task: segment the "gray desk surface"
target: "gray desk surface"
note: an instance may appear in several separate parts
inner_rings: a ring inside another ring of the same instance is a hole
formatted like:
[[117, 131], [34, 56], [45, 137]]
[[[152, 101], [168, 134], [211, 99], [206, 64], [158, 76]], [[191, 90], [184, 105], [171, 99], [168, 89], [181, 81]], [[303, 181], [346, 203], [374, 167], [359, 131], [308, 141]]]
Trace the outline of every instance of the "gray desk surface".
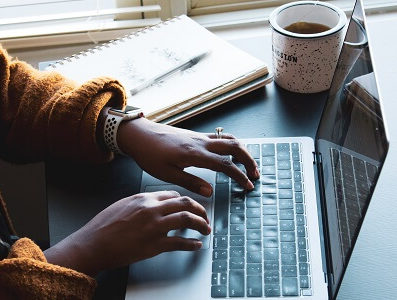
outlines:
[[[394, 233], [396, 209], [392, 202], [397, 187], [393, 189], [392, 175], [397, 168], [397, 157], [394, 153], [393, 137], [397, 134], [397, 125], [391, 113], [395, 107], [392, 88], [397, 68], [392, 54], [396, 52], [384, 48], [382, 40], [388, 41], [388, 37], [381, 30], [385, 24], [378, 23], [370, 32], [376, 46], [374, 50], [376, 67], [380, 80], [380, 84], [391, 141], [390, 154], [387, 159], [381, 179], [365, 221], [358, 243], [346, 276], [346, 283], [342, 287], [339, 299], [377, 299], [381, 292], [381, 299], [394, 299], [397, 291], [397, 287], [392, 285], [396, 283], [397, 257], [397, 244]], [[119, 157], [111, 164], [100, 166], [72, 165], [55, 162], [48, 163], [46, 168], [51, 244], [56, 242], [81, 226], [102, 209], [118, 199], [137, 192], [141, 174], [139, 169], [131, 159]], [[222, 126], [229, 132], [240, 138], [272, 136], [314, 136], [325, 99], [325, 93], [306, 96], [298, 95], [286, 92], [273, 84], [182, 123], [177, 126], [204, 132], [212, 132], [216, 126]], [[96, 299], [123, 299], [126, 275], [126, 268], [101, 274], [98, 279], [99, 285]], [[235, 41], [238, 46], [271, 63], [270, 36], [264, 36]], [[379, 235], [380, 229], [386, 229], [385, 235]], [[387, 261], [384, 266], [375, 257]], [[390, 222], [384, 221], [385, 217], [390, 217]], [[379, 251], [379, 255], [373, 255], [373, 251]], [[394, 68], [388, 67], [392, 61]]]

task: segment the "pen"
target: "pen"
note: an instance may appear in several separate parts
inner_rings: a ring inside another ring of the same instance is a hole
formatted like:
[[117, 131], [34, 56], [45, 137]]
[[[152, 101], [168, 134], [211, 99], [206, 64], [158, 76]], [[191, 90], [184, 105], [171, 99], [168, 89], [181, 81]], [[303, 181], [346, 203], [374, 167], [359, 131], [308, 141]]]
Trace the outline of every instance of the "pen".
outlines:
[[209, 51], [205, 51], [189, 59], [182, 62], [168, 70], [162, 74], [155, 77], [144, 82], [136, 87], [131, 89], [130, 91], [130, 95], [134, 95], [146, 88], [179, 71], [181, 71], [189, 68], [195, 65], [209, 53]]

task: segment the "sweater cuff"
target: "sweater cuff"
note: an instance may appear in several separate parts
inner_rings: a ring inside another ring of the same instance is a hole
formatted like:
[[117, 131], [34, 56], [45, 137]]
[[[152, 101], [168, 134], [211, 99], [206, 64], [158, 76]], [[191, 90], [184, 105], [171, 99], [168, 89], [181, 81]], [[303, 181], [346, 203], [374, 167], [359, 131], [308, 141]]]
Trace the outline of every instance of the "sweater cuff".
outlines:
[[16, 296], [19, 299], [92, 299], [96, 286], [96, 281], [92, 278], [82, 273], [66, 268], [50, 264], [46, 260], [44, 254], [34, 242], [27, 238], [23, 238], [14, 243], [10, 251], [8, 258], [0, 261], [0, 290], [0, 294], [7, 294]]

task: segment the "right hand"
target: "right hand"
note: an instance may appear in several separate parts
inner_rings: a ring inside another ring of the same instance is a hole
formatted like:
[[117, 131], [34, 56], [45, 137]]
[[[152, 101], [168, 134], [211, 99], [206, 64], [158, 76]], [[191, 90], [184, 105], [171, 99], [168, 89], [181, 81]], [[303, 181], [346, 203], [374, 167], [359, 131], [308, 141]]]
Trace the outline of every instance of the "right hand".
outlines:
[[152, 257], [163, 252], [178, 250], [192, 251], [201, 248], [202, 241], [174, 236], [170, 237], [166, 234], [171, 230], [187, 228], [199, 231], [201, 234], [208, 235], [211, 231], [207, 215], [204, 207], [189, 197], [181, 197], [176, 191], [162, 191], [158, 192], [139, 194], [119, 200], [102, 211], [83, 227], [59, 243], [44, 252], [48, 262], [70, 268], [90, 275], [94, 275], [103, 270], [126, 265], [144, 259]]

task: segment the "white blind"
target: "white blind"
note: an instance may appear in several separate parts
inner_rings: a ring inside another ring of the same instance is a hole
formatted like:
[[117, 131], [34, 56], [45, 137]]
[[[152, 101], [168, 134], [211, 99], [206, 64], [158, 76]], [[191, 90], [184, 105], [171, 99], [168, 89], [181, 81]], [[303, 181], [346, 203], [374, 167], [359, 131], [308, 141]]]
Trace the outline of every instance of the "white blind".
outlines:
[[[69, 43], [80, 42], [82, 35], [88, 35], [91, 40], [93, 36], [106, 36], [106, 31], [117, 31], [135, 28], [139, 28], [155, 24], [160, 21], [159, 14], [161, 9], [156, 0], [22, 0], [18, 1], [12, 0], [0, 0], [0, 43], [10, 48], [26, 46], [37, 46], [39, 40], [42, 41], [50, 39], [55, 40], [57, 36], [63, 36], [67, 35], [70, 38]], [[77, 41], [73, 39], [73, 35], [76, 37], [81, 36]], [[100, 31], [105, 34], [99, 35]]]

